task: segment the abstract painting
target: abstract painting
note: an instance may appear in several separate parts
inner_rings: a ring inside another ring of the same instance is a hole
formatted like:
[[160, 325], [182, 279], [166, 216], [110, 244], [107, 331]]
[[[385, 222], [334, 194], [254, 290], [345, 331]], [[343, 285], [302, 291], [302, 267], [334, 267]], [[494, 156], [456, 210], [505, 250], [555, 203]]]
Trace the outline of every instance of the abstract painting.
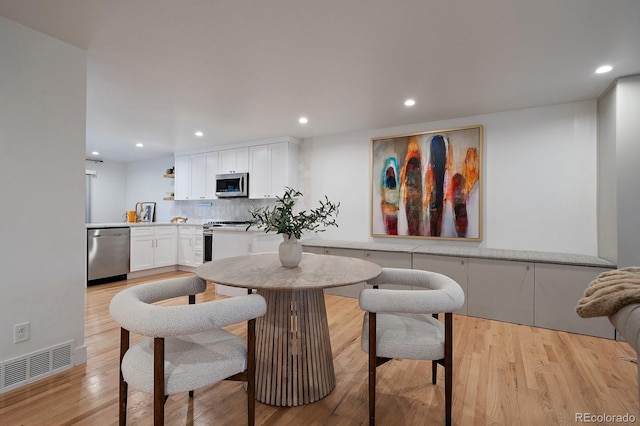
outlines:
[[375, 237], [411, 237], [441, 239], [458, 239], [481, 241], [482, 237], [482, 159], [483, 126], [476, 125], [466, 127], [375, 138], [371, 142], [371, 235]]

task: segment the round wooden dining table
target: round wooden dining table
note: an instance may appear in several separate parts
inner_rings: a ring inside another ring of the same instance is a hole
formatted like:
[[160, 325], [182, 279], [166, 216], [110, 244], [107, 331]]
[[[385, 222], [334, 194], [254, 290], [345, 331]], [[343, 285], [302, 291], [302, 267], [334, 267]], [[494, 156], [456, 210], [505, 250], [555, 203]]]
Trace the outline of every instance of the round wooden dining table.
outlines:
[[373, 263], [360, 259], [345, 257], [304, 253], [298, 267], [288, 269], [281, 266], [277, 253], [260, 253], [221, 259], [205, 263], [196, 269], [196, 274], [203, 279], [219, 284], [257, 290], [267, 301], [267, 313], [256, 320], [256, 399], [262, 403], [278, 406], [296, 406], [312, 403], [328, 395], [335, 387], [335, 376], [323, 289], [364, 282], [378, 276], [382, 271], [381, 267]]

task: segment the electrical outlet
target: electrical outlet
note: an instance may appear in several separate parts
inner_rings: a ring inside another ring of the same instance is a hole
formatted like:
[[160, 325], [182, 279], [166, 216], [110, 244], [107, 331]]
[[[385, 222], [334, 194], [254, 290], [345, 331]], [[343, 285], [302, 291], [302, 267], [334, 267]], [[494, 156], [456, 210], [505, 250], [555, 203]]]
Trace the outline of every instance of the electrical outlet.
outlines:
[[14, 327], [14, 343], [17, 343], [29, 340], [30, 336], [30, 322], [23, 322], [25, 323], [15, 324]]

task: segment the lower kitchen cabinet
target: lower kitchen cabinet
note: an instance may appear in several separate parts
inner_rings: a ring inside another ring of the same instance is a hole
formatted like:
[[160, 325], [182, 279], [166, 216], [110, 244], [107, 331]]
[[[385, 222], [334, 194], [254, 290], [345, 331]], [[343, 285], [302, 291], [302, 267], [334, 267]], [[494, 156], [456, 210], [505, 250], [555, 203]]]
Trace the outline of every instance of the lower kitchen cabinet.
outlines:
[[178, 265], [183, 266], [197, 267], [203, 263], [203, 231], [201, 226], [182, 225], [178, 227]]
[[534, 322], [534, 263], [525, 262], [479, 259], [468, 260], [468, 289], [467, 314], [472, 316], [532, 326]]
[[413, 268], [423, 270], [439, 273], [449, 277], [456, 281], [462, 288], [465, 295], [465, 301], [463, 306], [455, 313], [467, 315], [468, 291], [468, 258], [421, 254], [413, 254]]
[[177, 232], [175, 226], [146, 226], [144, 227], [135, 227], [131, 228], [130, 237], [130, 271], [133, 272], [159, 267], [176, 265], [177, 261]]
[[613, 327], [606, 317], [600, 317], [584, 319], [578, 316], [575, 309], [589, 283], [601, 273], [610, 269], [591, 267], [559, 265], [551, 264], [535, 264], [535, 307], [534, 326], [612, 339], [616, 336]]

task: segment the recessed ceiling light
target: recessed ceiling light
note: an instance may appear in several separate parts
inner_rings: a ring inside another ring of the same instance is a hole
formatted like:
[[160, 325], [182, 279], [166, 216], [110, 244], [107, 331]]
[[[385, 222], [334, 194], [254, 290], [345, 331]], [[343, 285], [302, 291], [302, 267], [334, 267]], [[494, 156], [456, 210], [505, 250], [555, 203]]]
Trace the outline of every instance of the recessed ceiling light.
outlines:
[[96, 156], [100, 154], [99, 153], [98, 151], [92, 151], [92, 155]]
[[612, 66], [608, 65], [602, 65], [596, 69], [595, 73], [600, 74], [606, 73], [611, 71], [613, 68]]
[[141, 148], [141, 147], [145, 146], [141, 143], [137, 143], [136, 146], [137, 147]]
[[204, 135], [202, 131], [197, 131], [193, 134], [197, 137], [203, 137], [203, 135]]
[[415, 100], [413, 99], [407, 99], [406, 101], [405, 99], [404, 105], [407, 106], [414, 106], [415, 104]]
[[304, 124], [308, 123], [308, 121], [307, 117], [300, 117], [298, 121], [299, 121], [300, 124]]

